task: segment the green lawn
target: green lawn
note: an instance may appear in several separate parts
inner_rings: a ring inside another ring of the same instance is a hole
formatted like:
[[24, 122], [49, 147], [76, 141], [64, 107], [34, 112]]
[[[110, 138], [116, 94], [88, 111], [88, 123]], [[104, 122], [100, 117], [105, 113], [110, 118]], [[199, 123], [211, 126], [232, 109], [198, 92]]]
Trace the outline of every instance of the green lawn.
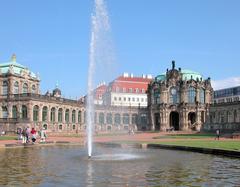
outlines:
[[215, 135], [213, 134], [175, 134], [171, 135], [171, 134], [169, 135], [159, 136], [152, 138], [155, 139], [200, 139], [211, 138], [215, 138]]
[[3, 140], [17, 140], [17, 137], [15, 136], [0, 136], [0, 141]]
[[209, 141], [205, 140], [193, 141], [187, 141], [183, 140], [185, 141], [181, 141], [163, 142], [153, 142], [155, 143], [165, 145], [170, 145], [185, 146], [194, 147], [209, 148], [218, 149], [231, 150], [235, 150], [240, 151], [240, 141], [218, 141], [213, 140]]

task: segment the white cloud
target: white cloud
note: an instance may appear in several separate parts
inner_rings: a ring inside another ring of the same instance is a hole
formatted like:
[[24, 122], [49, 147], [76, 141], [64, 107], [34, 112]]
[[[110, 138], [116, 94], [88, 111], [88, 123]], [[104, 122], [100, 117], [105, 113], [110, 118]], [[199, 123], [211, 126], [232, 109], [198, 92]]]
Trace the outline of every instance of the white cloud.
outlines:
[[220, 80], [212, 80], [211, 83], [212, 81], [212, 86], [214, 90], [217, 90], [227, 88], [238, 86], [240, 86], [240, 77], [231, 77], [226, 79]]

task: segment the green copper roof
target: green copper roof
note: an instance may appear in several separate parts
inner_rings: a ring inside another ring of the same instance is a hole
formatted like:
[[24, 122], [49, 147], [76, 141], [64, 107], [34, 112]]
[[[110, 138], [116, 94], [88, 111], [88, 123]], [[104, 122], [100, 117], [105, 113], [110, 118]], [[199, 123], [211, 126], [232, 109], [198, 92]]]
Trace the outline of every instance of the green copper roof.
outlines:
[[0, 71], [3, 75], [4, 74], [8, 73], [11, 67], [12, 67], [12, 69], [13, 73], [17, 75], [21, 75], [21, 72], [24, 70], [26, 70], [32, 78], [37, 78], [37, 76], [32, 72], [28, 70], [29, 69], [24, 66], [16, 62], [16, 59], [12, 59], [12, 61], [0, 64]]
[[155, 78], [157, 82], [158, 81], [162, 81], [166, 80], [166, 75], [164, 74], [160, 74], [162, 75], [159, 75]]
[[[197, 72], [193, 72], [195, 71], [184, 69], [186, 70], [181, 70], [182, 78], [182, 80], [191, 80], [191, 77], [194, 81], [195, 80], [203, 78], [201, 74]], [[162, 81], [166, 80], [166, 74], [161, 74], [155, 77], [156, 81]]]
[[181, 71], [182, 75], [182, 80], [190, 80], [192, 78], [194, 80], [200, 79], [199, 80], [203, 77], [202, 76], [200, 73], [189, 70], [183, 70]]

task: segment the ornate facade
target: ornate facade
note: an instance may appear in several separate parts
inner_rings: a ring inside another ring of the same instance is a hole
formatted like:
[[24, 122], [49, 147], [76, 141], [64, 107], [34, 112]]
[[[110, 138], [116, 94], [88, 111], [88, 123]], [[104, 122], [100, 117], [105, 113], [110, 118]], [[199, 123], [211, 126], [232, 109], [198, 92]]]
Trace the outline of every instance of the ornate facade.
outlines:
[[181, 130], [186, 131], [191, 130], [195, 130], [199, 131], [202, 127], [208, 117], [209, 113], [209, 109], [212, 99], [213, 90], [211, 86], [210, 78], [204, 81], [202, 77], [199, 73], [188, 70], [175, 69], [175, 62], [173, 61], [171, 70], [167, 70], [167, 72], [156, 77], [155, 80], [150, 83], [148, 89], [148, 108], [149, 112], [150, 124], [152, 130], [159, 130], [163, 131], [172, 130]]
[[34, 127], [37, 129], [44, 127], [51, 132], [79, 132], [84, 126], [84, 122], [83, 118], [84, 112], [84, 107], [83, 103], [79, 101], [62, 98], [60, 89], [56, 88], [52, 93], [47, 93], [41, 96], [39, 87], [40, 85], [40, 81], [39, 77], [25, 67], [16, 62], [16, 56], [13, 54], [11, 61], [0, 65], [0, 126], [0, 130], [5, 131], [15, 131], [19, 127], [24, 127], [29, 126]]

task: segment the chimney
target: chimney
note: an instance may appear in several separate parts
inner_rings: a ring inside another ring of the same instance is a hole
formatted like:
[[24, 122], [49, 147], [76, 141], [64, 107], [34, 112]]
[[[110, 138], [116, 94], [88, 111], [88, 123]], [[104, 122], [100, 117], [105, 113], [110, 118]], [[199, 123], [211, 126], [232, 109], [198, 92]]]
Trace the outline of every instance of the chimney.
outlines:
[[143, 73], [142, 78], [146, 78], [146, 75], [144, 74]]
[[134, 77], [132, 72], [131, 74], [131, 78], [133, 78]]
[[123, 77], [129, 77], [129, 74], [125, 72], [123, 73]]

